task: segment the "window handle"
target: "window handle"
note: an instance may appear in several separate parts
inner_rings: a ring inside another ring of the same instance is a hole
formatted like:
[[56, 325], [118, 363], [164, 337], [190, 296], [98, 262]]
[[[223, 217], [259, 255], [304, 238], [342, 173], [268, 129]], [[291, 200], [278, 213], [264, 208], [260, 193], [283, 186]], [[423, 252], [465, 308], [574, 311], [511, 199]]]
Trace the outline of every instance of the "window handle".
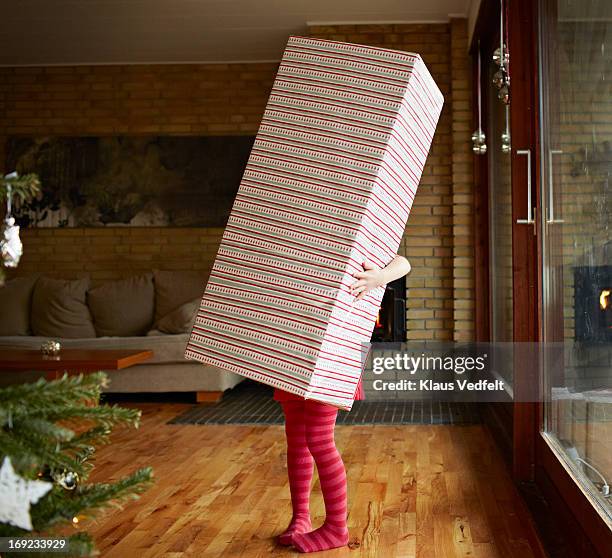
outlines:
[[558, 150], [550, 149], [549, 152], [549, 182], [548, 189], [549, 193], [548, 208], [548, 215], [547, 224], [559, 224], [565, 222], [561, 219], [554, 219], [554, 186], [553, 163], [553, 155], [558, 155], [563, 154], [563, 150]]
[[522, 224], [533, 225], [534, 235], [536, 234], [536, 228], [535, 211], [532, 205], [532, 193], [531, 170], [531, 149], [526, 149], [522, 150], [517, 150], [516, 155], [525, 155], [527, 158], [527, 219], [517, 219], [516, 224]]

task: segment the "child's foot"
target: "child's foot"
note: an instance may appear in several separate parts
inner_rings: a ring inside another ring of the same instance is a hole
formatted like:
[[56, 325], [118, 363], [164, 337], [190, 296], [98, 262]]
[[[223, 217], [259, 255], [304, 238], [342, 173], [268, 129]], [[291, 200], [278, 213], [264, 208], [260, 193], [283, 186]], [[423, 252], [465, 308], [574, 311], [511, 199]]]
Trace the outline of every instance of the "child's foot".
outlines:
[[349, 540], [349, 533], [347, 528], [342, 529], [326, 524], [313, 531], [300, 534], [293, 535], [293, 545], [297, 548], [299, 552], [306, 553], [333, 549], [347, 545]]
[[278, 536], [278, 542], [282, 545], [289, 546], [293, 544], [293, 539], [294, 535], [309, 532], [312, 528], [311, 521], [309, 516], [302, 516], [298, 515], [297, 517], [293, 518], [288, 527], [283, 533]]

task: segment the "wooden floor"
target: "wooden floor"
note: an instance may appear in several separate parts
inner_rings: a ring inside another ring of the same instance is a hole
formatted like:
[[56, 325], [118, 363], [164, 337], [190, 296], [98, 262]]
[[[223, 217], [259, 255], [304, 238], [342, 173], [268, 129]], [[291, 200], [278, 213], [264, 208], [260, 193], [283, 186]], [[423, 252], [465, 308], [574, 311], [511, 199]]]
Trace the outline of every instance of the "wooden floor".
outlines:
[[[148, 464], [153, 466], [157, 483], [135, 503], [128, 504], [123, 510], [107, 512], [83, 524], [93, 534], [103, 557], [178, 557], [189, 556], [223, 558], [295, 557], [301, 554], [274, 544], [274, 535], [283, 530], [291, 514], [285, 466], [283, 426], [225, 426], [165, 425], [166, 421], [189, 406], [185, 404], [149, 404], [134, 405], [144, 410], [141, 429], [115, 432], [112, 444], [100, 449], [91, 481], [109, 481]], [[359, 557], [386, 558], [401, 557], [435, 558], [466, 557], [483, 558], [540, 556], [529, 542], [529, 522], [489, 435], [481, 426], [338, 426], [335, 435], [348, 471], [350, 548], [314, 554], [324, 558]], [[323, 520], [323, 505], [317, 481], [313, 489], [312, 510], [315, 525]]]

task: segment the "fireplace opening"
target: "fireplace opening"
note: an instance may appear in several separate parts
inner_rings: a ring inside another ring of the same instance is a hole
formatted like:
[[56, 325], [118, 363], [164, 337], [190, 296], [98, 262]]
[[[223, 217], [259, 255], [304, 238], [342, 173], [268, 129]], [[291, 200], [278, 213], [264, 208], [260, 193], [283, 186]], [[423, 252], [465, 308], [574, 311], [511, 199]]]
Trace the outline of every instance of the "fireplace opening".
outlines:
[[583, 266], [574, 268], [575, 280], [574, 286], [575, 306], [575, 336], [578, 341], [589, 343], [612, 343], [612, 265], [605, 266]]
[[373, 342], [403, 342], [406, 338], [406, 280], [405, 276], [387, 284], [378, 314], [371, 340]]
[[600, 309], [606, 311], [610, 309], [610, 300], [611, 290], [608, 288], [601, 290], [599, 299], [600, 301]]
[[600, 304], [600, 313], [602, 317], [603, 328], [612, 329], [612, 306], [611, 302], [612, 288], [605, 288], [601, 289], [599, 298]]

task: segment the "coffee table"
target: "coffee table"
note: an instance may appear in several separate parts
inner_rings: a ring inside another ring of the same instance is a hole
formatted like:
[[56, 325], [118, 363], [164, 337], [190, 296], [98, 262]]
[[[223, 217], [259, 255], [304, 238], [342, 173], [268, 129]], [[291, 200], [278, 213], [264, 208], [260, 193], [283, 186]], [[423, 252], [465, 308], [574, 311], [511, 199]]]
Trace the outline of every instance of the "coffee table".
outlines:
[[61, 349], [58, 355], [43, 355], [40, 350], [17, 349], [0, 349], [0, 375], [4, 372], [14, 372], [37, 371], [45, 372], [45, 377], [49, 380], [58, 378], [65, 372], [71, 375], [88, 372], [118, 370], [126, 368], [149, 359], [154, 355], [152, 350], [125, 349]]

